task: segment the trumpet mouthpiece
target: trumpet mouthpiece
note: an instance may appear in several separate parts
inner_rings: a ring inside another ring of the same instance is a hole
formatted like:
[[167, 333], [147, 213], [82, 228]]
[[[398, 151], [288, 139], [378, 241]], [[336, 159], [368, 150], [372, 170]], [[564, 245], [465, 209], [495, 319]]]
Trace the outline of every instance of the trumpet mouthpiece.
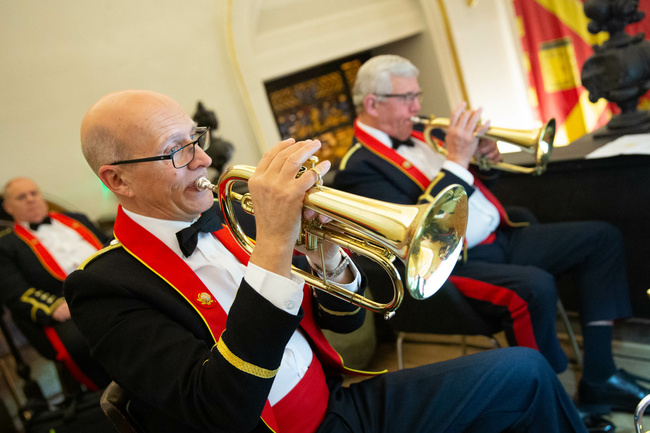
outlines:
[[410, 119], [412, 123], [420, 124], [420, 123], [424, 124], [428, 123], [426, 118], [425, 118], [418, 116], [412, 116]]
[[214, 190], [215, 187], [206, 177], [202, 176], [195, 181], [195, 185], [196, 189], [200, 191], [205, 190]]

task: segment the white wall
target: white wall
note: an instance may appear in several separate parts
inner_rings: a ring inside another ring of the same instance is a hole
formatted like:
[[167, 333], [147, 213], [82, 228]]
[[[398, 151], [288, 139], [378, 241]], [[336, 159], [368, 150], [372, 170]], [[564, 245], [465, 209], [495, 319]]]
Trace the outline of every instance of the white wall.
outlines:
[[53, 2], [38, 0], [0, 0], [0, 140], [2, 152], [0, 162], [0, 186], [14, 176], [29, 176], [39, 183], [47, 198], [75, 210], [82, 210], [94, 218], [114, 215], [116, 203], [85, 163], [79, 147], [79, 128], [82, 117], [91, 104], [106, 93], [127, 88], [152, 89], [172, 96], [192, 115], [198, 99], [217, 112], [220, 123], [219, 133], [237, 147], [232, 163], [255, 164], [261, 155], [249, 128], [241, 127], [245, 112], [236, 89], [235, 79], [230, 69], [221, 17], [225, 0], [195, 0], [191, 2], [172, 0], [99, 0], [93, 1], [59, 0]]

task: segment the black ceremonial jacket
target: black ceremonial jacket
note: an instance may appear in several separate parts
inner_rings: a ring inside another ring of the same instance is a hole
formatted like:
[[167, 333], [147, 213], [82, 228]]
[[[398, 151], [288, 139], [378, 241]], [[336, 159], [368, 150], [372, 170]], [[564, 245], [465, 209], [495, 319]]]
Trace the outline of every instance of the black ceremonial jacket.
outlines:
[[[106, 369], [114, 380], [126, 390], [131, 400], [130, 409], [136, 420], [153, 432], [173, 432], [270, 431], [261, 417], [273, 379], [259, 377], [244, 370], [216, 348], [217, 340], [245, 360], [246, 364], [265, 371], [278, 368], [287, 342], [300, 325], [309, 341], [313, 343], [313, 333], [305, 329], [305, 321], [339, 332], [351, 332], [363, 323], [365, 311], [321, 292], [317, 295], [306, 288], [300, 315], [294, 316], [277, 308], [242, 280], [235, 299], [228, 313], [223, 334], [213, 334], [193, 301], [177, 291], [167, 274], [132, 252], [135, 248], [121, 237], [118, 229], [121, 216], [118, 212], [115, 234], [125, 244], [115, 241], [67, 278], [64, 289], [75, 323], [89, 343], [93, 355]], [[134, 243], [149, 243], [134, 235]], [[321, 360], [326, 371], [329, 367]]]

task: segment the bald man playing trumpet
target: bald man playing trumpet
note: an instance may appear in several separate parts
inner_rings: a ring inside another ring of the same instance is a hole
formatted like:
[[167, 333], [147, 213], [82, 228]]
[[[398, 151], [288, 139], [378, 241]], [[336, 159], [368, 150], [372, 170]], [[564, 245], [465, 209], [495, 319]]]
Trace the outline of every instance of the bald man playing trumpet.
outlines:
[[[317, 275], [324, 266], [345, 287], [362, 294], [366, 279], [338, 246], [324, 242], [324, 264], [318, 252], [302, 251], [310, 260], [293, 255], [300, 227], [305, 194], [320, 178], [312, 169], [296, 178], [301, 165], [321, 147], [319, 141], [281, 141], [263, 156], [248, 184], [255, 210], [256, 244], [250, 257], [242, 253], [228, 229], [222, 229], [221, 214], [210, 191], [196, 189], [196, 181], [207, 174], [210, 159], [205, 152], [208, 137], [172, 98], [149, 91], [122, 91], [106, 95], [90, 108], [81, 124], [82, 149], [89, 164], [119, 201], [114, 242], [66, 279], [65, 290], [72, 316], [89, 342], [94, 355], [129, 396], [132, 417], [149, 432], [266, 431], [285, 432], [418, 432], [463, 430], [541, 432], [586, 431], [574, 407], [546, 361], [536, 351], [518, 348], [491, 351], [465, 358], [394, 373], [378, 374], [351, 371], [322, 335], [321, 328], [348, 333], [361, 325], [366, 311], [323, 292], [312, 290], [290, 271], [292, 263]], [[195, 249], [179, 246], [179, 231], [200, 231]], [[340, 386], [342, 373], [367, 374], [373, 377], [348, 387]], [[326, 160], [315, 167], [322, 176], [330, 167]]]

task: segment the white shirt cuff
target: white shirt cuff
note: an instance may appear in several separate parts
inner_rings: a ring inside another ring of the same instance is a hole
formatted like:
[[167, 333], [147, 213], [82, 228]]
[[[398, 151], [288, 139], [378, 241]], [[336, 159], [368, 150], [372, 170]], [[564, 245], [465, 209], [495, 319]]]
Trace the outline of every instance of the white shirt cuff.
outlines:
[[[351, 292], [356, 293], [359, 288], [361, 279], [358, 269], [351, 259], [348, 262], [348, 266], [353, 274], [354, 278], [352, 282], [347, 284], [337, 283], [336, 284], [345, 289]], [[307, 256], [307, 259], [310, 265], [315, 271], [319, 272], [313, 264], [311, 260]], [[343, 250], [340, 251], [344, 254], [349, 257]]]
[[354, 280], [350, 283], [345, 284], [339, 283], [335, 283], [348, 291], [356, 293], [359, 288], [361, 279], [360, 274], [354, 262], [350, 259], [348, 263], [348, 266], [353, 274]]
[[249, 262], [246, 272], [245, 278], [249, 285], [261, 295], [278, 308], [294, 315], [298, 314], [303, 298], [303, 292], [304, 280], [297, 276], [291, 273], [291, 278], [287, 278], [266, 270], [254, 264]]
[[452, 173], [470, 185], [473, 185], [474, 181], [474, 177], [467, 169], [452, 161], [446, 160], [443, 164], [442, 168], [443, 168]]

